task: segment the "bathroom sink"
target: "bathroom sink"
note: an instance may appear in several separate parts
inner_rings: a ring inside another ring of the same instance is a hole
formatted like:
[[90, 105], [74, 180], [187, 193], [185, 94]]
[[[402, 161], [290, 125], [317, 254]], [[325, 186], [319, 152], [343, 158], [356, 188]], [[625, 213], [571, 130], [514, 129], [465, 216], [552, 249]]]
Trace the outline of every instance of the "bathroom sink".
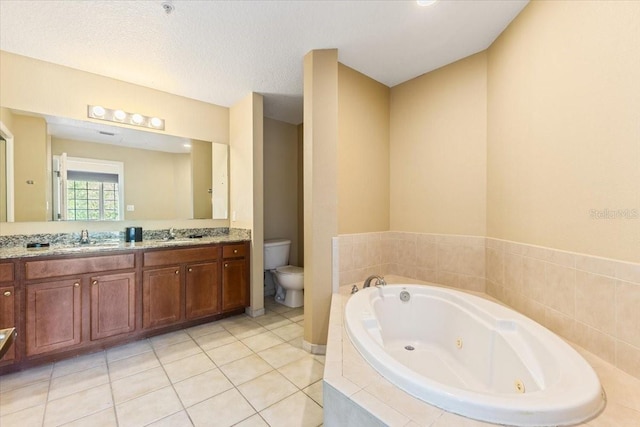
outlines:
[[86, 244], [75, 244], [68, 246], [63, 246], [55, 249], [67, 252], [74, 252], [93, 251], [100, 250], [117, 248], [120, 246], [120, 242], [114, 241], [116, 242], [98, 242]]

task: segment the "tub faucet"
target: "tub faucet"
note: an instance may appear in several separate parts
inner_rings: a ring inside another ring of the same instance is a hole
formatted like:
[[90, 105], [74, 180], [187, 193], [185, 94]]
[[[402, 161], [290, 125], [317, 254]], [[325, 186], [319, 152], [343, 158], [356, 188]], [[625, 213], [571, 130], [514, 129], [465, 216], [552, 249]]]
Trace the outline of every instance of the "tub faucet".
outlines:
[[81, 229], [80, 239], [80, 243], [83, 244], [88, 244], [89, 242], [89, 236], [88, 231], [87, 229], [83, 229], [82, 231]]
[[376, 278], [376, 281], [375, 286], [379, 287], [380, 286], [386, 286], [386, 282], [383, 277], [377, 275], [374, 275], [370, 276], [364, 281], [363, 288], [367, 288], [371, 286], [371, 281]]

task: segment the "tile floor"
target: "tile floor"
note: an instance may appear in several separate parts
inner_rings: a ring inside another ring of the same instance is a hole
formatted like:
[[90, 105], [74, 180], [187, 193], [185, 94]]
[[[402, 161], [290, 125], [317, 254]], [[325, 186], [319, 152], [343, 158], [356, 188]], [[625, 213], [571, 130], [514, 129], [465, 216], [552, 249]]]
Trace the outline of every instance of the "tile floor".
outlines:
[[266, 314], [255, 319], [242, 315], [139, 341], [107, 350], [0, 377], [0, 427], [60, 426], [168, 426], [172, 427], [193, 426], [320, 426], [323, 421], [322, 396], [322, 378], [324, 367], [324, 356], [314, 356], [301, 349], [304, 317], [302, 308], [292, 309], [265, 299]]

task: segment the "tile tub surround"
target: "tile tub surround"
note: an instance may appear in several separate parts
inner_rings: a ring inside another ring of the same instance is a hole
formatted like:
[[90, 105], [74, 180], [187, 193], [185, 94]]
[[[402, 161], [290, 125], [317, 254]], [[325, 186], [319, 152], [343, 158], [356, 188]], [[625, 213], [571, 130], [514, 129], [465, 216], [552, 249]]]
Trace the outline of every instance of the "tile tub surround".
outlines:
[[640, 265], [489, 238], [486, 243], [486, 275], [487, 293], [543, 325], [562, 337], [579, 345], [600, 358], [635, 377], [640, 379]]
[[485, 292], [536, 321], [562, 337], [576, 343], [615, 366], [640, 379], [640, 264], [619, 261], [485, 237], [398, 232], [381, 232], [339, 236], [338, 253], [339, 285], [361, 282], [371, 274], [387, 275], [392, 274], [472, 291]]
[[360, 281], [372, 274], [392, 274], [445, 285], [462, 289], [484, 292], [485, 288], [485, 237], [399, 232], [379, 232], [371, 233], [339, 235], [339, 286]]
[[[351, 342], [343, 325], [344, 306], [350, 296], [350, 285], [340, 287], [339, 292], [333, 294], [330, 313], [329, 330], [324, 376], [324, 401], [325, 415], [324, 422], [326, 426], [382, 426], [477, 427], [494, 425], [458, 416], [434, 407], [411, 396], [390, 383], [373, 369], [360, 355]], [[586, 427], [637, 426], [640, 419], [640, 381], [578, 346], [572, 345], [594, 367], [607, 394], [608, 401], [605, 410], [597, 417], [588, 421], [580, 426]], [[425, 283], [421, 281], [390, 275], [387, 278], [390, 283]], [[472, 294], [496, 301], [485, 294], [469, 291]]]

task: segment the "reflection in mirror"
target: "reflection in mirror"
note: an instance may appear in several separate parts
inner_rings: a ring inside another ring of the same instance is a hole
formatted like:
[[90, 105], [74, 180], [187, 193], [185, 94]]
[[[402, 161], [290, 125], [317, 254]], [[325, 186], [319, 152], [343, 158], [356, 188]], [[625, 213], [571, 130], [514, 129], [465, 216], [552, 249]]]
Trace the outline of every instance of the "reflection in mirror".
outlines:
[[28, 114], [2, 109], [3, 119], [10, 114], [15, 144], [15, 221], [73, 220], [156, 220], [199, 219], [226, 219], [227, 207], [227, 175], [228, 149], [226, 145], [178, 137], [97, 123]]

